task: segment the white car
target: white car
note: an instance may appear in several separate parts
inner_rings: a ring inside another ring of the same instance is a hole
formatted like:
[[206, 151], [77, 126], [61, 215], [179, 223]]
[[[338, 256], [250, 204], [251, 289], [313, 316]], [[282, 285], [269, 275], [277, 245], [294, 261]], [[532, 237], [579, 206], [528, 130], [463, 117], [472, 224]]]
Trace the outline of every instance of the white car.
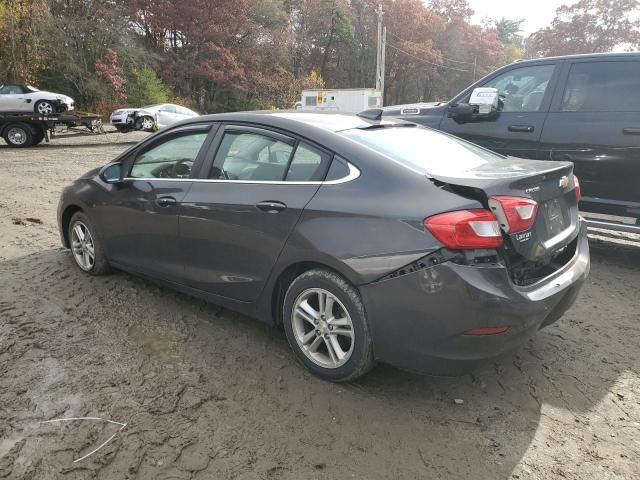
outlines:
[[198, 113], [182, 106], [171, 104], [158, 104], [137, 108], [129, 108], [119, 109], [113, 112], [110, 119], [111, 124], [115, 126], [119, 131], [124, 132], [132, 130], [136, 130], [153, 131], [176, 123], [189, 118], [199, 116]]
[[68, 96], [51, 92], [39, 90], [32, 86], [16, 84], [2, 84], [0, 87], [0, 112], [32, 112], [42, 115], [50, 115], [74, 109], [74, 100]]

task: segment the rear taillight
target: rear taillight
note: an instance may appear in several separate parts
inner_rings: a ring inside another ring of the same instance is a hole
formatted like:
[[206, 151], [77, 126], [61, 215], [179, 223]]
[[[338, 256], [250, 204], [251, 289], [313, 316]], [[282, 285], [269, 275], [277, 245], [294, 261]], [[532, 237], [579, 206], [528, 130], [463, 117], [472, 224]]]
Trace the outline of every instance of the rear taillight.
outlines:
[[581, 198], [582, 198], [581, 189], [580, 183], [578, 177], [574, 175], [574, 188], [577, 201], [580, 202]]
[[491, 196], [489, 199], [489, 205], [491, 209], [497, 217], [503, 230], [508, 233], [515, 233], [524, 231], [530, 229], [535, 220], [538, 205], [536, 201], [528, 198], [508, 196]]
[[481, 209], [454, 211], [436, 215], [425, 219], [423, 225], [443, 244], [450, 249], [476, 249], [495, 248], [502, 245], [503, 240], [496, 217], [490, 211]]

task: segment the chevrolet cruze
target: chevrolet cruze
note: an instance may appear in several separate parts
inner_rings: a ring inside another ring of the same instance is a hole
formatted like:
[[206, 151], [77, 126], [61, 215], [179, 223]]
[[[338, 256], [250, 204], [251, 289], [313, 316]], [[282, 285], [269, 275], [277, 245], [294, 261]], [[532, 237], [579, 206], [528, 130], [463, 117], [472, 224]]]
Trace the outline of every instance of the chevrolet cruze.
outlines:
[[571, 163], [523, 160], [501, 156], [449, 135], [398, 120], [381, 119], [381, 109], [357, 115], [301, 113], [235, 113], [198, 117], [154, 134], [103, 167], [87, 173], [63, 191], [57, 214], [61, 236], [76, 265], [87, 274], [100, 275], [114, 268], [149, 277], [174, 288], [283, 328], [290, 346], [303, 365], [321, 378], [348, 382], [366, 373], [377, 361], [408, 369], [440, 374], [464, 372], [519, 345], [541, 328], [558, 320], [574, 302], [589, 270], [589, 251], [585, 226], [578, 213], [580, 188]]

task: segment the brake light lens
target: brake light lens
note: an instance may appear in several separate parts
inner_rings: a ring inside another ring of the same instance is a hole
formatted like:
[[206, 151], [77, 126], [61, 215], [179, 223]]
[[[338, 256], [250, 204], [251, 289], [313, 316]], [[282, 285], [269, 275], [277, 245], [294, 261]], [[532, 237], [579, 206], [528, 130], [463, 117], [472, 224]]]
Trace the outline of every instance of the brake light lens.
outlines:
[[581, 198], [582, 198], [581, 189], [580, 183], [578, 177], [574, 175], [574, 188], [577, 201], [580, 202]]
[[497, 217], [501, 228], [508, 233], [518, 233], [530, 229], [534, 222], [538, 206], [537, 201], [523, 197], [503, 196], [491, 196], [489, 199], [489, 205], [491, 209]]
[[448, 248], [455, 249], [486, 249], [499, 247], [503, 244], [503, 240], [496, 216], [488, 210], [478, 209], [448, 212], [429, 217], [424, 220], [425, 227], [443, 244]]

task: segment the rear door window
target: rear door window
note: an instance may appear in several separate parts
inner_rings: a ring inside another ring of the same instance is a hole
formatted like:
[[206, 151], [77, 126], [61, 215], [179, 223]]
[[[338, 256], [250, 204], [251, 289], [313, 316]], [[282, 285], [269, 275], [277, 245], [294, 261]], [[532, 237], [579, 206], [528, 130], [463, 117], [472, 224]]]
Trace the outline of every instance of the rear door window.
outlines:
[[569, 112], [595, 112], [618, 111], [640, 111], [640, 62], [634, 61], [621, 61], [617, 62], [586, 62], [574, 63], [571, 67], [562, 100], [561, 110]]
[[294, 140], [288, 141], [260, 133], [237, 131], [228, 131], [224, 134], [214, 160], [214, 164], [209, 177], [215, 179], [247, 181], [283, 181], [295, 144]]

